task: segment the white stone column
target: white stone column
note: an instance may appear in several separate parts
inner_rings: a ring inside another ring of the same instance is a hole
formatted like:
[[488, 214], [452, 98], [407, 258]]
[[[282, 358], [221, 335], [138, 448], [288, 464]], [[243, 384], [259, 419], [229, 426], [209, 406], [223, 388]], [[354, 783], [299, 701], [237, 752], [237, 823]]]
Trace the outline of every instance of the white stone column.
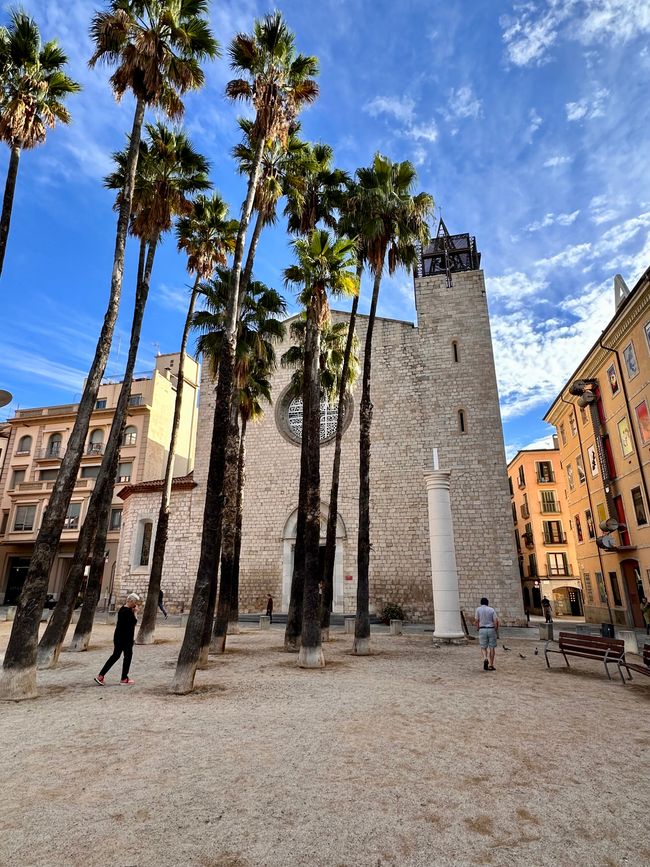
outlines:
[[457, 639], [465, 637], [460, 617], [459, 591], [450, 496], [450, 472], [442, 470], [425, 471], [424, 477], [427, 489], [433, 596], [435, 619], [434, 639]]

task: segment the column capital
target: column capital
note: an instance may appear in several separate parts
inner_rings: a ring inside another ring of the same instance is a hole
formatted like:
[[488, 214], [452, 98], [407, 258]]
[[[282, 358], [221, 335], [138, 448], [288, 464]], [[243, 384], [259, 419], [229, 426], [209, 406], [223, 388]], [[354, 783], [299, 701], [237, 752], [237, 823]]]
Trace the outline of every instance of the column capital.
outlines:
[[424, 472], [424, 478], [427, 490], [427, 491], [437, 489], [449, 490], [450, 484], [451, 471], [445, 470], [429, 470]]

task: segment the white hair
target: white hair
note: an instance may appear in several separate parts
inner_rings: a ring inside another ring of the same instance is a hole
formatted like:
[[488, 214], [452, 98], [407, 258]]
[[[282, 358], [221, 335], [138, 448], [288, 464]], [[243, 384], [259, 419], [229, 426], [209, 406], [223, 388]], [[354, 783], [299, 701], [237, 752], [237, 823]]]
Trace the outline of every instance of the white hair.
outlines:
[[130, 601], [141, 602], [141, 598], [138, 594], [133, 592], [128, 594], [127, 599], [126, 601]]

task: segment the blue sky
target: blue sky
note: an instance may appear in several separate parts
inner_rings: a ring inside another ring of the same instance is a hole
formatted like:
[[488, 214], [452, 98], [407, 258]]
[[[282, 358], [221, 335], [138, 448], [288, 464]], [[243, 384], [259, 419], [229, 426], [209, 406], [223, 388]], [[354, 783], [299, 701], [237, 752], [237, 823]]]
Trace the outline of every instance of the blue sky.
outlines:
[[[417, 163], [421, 188], [431, 192], [451, 232], [468, 231], [476, 236], [487, 281], [505, 434], [509, 455], [549, 434], [541, 419], [550, 402], [613, 313], [613, 275], [620, 271], [630, 288], [650, 263], [650, 174], [647, 170], [650, 60], [650, 0], [437, 0], [411, 0], [398, 4], [377, 0], [292, 0], [281, 5], [301, 51], [319, 56], [321, 97], [302, 117], [304, 137], [332, 144], [338, 165], [350, 171], [369, 163], [375, 150]], [[134, 108], [130, 98], [116, 105], [108, 86], [109, 69], [87, 70], [89, 18], [102, 5], [91, 0], [23, 0], [22, 6], [36, 18], [45, 38], [57, 37], [70, 58], [70, 74], [84, 85], [83, 93], [68, 100], [74, 124], [50, 133], [47, 143], [22, 157], [0, 299], [0, 386], [14, 393], [12, 408], [68, 402], [78, 397], [95, 344], [108, 293], [115, 228], [112, 196], [102, 188], [101, 179], [111, 168], [110, 154], [123, 146]], [[207, 87], [186, 99], [186, 128], [196, 146], [211, 160], [213, 182], [238, 214], [244, 190], [229, 153], [237, 139], [236, 112], [222, 96], [230, 71], [224, 58], [207, 66]], [[169, 237], [158, 254], [140, 350], [139, 369], [152, 369], [155, 351], [177, 350], [187, 297], [185, 263]], [[224, 48], [236, 31], [250, 31], [252, 20], [274, 8], [254, 0], [212, 2], [212, 28]], [[280, 289], [282, 269], [292, 260], [282, 226], [262, 237], [256, 271], [259, 278]], [[384, 280], [379, 315], [414, 319], [412, 280], [407, 274]], [[131, 243], [118, 328], [107, 374], [119, 374], [125, 360], [135, 265]], [[369, 309], [369, 287], [364, 283], [360, 310]], [[4, 179], [9, 152], [0, 151], [0, 170]]]

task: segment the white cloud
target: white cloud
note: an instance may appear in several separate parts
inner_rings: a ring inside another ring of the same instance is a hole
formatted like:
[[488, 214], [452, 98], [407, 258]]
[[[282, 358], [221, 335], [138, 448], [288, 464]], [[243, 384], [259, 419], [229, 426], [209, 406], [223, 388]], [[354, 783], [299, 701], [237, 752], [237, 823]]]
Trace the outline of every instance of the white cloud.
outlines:
[[161, 282], [157, 288], [156, 292], [152, 295], [152, 300], [156, 301], [166, 308], [183, 312], [187, 312], [189, 300], [189, 289], [182, 287], [170, 286]]
[[547, 227], [554, 225], [568, 226], [575, 222], [580, 213], [580, 208], [572, 212], [556, 214], [551, 213], [547, 213], [542, 220], [533, 222], [526, 227], [528, 232], [535, 232]]
[[605, 114], [605, 101], [609, 95], [609, 90], [602, 88], [590, 96], [576, 102], [567, 102], [565, 106], [568, 121], [588, 120], [604, 116]]
[[606, 231], [601, 237], [598, 243], [599, 250], [602, 252], [616, 252], [630, 240], [636, 236], [641, 229], [650, 226], [650, 210], [615, 226]]
[[410, 123], [414, 116], [415, 103], [410, 97], [402, 97], [376, 96], [363, 106], [363, 111], [374, 117], [381, 115], [386, 115], [395, 119], [403, 123]]
[[590, 218], [597, 226], [606, 222], [610, 222], [618, 217], [628, 202], [625, 198], [602, 194], [597, 196], [592, 197], [589, 204]]
[[417, 141], [423, 140], [432, 143], [436, 141], [438, 137], [438, 131], [435, 122], [432, 121], [427, 124], [417, 125], [412, 126], [405, 130], [405, 135]]
[[482, 103], [474, 94], [471, 86], [466, 85], [451, 90], [448, 101], [446, 115], [449, 118], [477, 118], [481, 115]]
[[500, 22], [503, 28], [503, 39], [506, 45], [507, 55], [510, 62], [517, 66], [538, 65], [546, 60], [548, 50], [554, 45], [558, 38], [560, 25], [568, 13], [560, 8], [549, 8], [544, 15], [537, 17], [537, 8], [532, 4], [528, 4], [523, 7], [522, 13], [517, 17], [503, 16]]
[[567, 164], [571, 162], [573, 158], [567, 155], [556, 155], [550, 158], [549, 158], [543, 163], [543, 167], [548, 168], [558, 167], [558, 166]]
[[543, 120], [534, 107], [529, 110], [529, 124], [527, 132], [527, 141], [530, 142], [533, 136], [543, 123]]
[[515, 308], [526, 302], [526, 300], [534, 296], [539, 298], [548, 287], [548, 283], [544, 278], [525, 274], [520, 271], [516, 271], [493, 277], [486, 277], [487, 291], [490, 302], [502, 302], [507, 308]]
[[534, 263], [536, 267], [544, 271], [547, 271], [557, 267], [568, 268], [574, 267], [588, 259], [591, 258], [592, 243], [590, 242], [572, 245], [552, 256], [543, 258], [538, 260]]

